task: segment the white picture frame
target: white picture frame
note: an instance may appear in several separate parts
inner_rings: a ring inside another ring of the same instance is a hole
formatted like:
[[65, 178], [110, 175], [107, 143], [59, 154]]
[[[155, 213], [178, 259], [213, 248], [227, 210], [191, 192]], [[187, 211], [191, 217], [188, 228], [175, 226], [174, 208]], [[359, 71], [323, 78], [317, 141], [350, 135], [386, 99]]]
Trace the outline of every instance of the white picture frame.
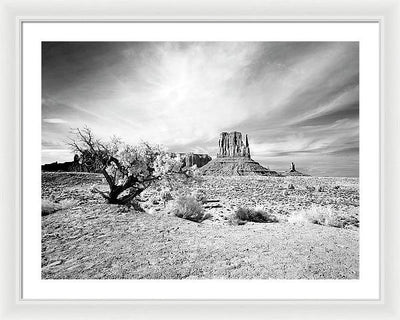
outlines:
[[[204, 3], [197, 6], [193, 3], [177, 5], [175, 13], [171, 15], [171, 10], [161, 3], [149, 5], [141, 2], [125, 4], [111, 10], [111, 16], [106, 16], [108, 1], [100, 1], [98, 8], [93, 8], [88, 2], [76, 1], [54, 7], [47, 1], [40, 1], [40, 10], [32, 4], [20, 2], [8, 4], [3, 1], [0, 6], [2, 16], [1, 27], [5, 36], [2, 45], [2, 69], [7, 77], [1, 79], [2, 96], [1, 139], [2, 150], [7, 150], [1, 160], [1, 168], [8, 168], [1, 185], [3, 197], [0, 210], [5, 213], [1, 233], [4, 238], [1, 242], [3, 261], [1, 265], [2, 277], [1, 318], [21, 318], [38, 319], [54, 317], [67, 319], [84, 317], [89, 318], [129, 317], [142, 318], [220, 318], [227, 315], [231, 318], [274, 318], [291, 319], [306, 318], [399, 319], [399, 276], [395, 273], [399, 266], [398, 239], [399, 218], [395, 214], [398, 207], [396, 191], [398, 152], [395, 147], [397, 130], [396, 123], [399, 96], [396, 89], [399, 67], [395, 64], [399, 51], [399, 4], [393, 1], [374, 1], [366, 5], [354, 0], [344, 3], [328, 3], [317, 7], [310, 1], [298, 1], [295, 6], [256, 1], [253, 8], [238, 2], [229, 3], [229, 14], [223, 14], [228, 4]], [[19, 268], [20, 224], [19, 218], [21, 193], [20, 158], [20, 146], [19, 71], [19, 29], [21, 21], [46, 19], [81, 20], [87, 21], [124, 20], [187, 20], [196, 19], [204, 21], [219, 20], [243, 21], [247, 20], [306, 21], [350, 21], [373, 20], [381, 22], [381, 94], [381, 250], [382, 290], [381, 299], [377, 301], [213, 301], [168, 302], [148, 301], [26, 301], [20, 300], [20, 272]], [[159, 7], [163, 14], [151, 16], [147, 13], [155, 6]], [[214, 15], [207, 14], [215, 7]], [[88, 17], [86, 9], [93, 9]], [[256, 16], [252, 11], [259, 7]], [[132, 16], [126, 15], [132, 11]]]

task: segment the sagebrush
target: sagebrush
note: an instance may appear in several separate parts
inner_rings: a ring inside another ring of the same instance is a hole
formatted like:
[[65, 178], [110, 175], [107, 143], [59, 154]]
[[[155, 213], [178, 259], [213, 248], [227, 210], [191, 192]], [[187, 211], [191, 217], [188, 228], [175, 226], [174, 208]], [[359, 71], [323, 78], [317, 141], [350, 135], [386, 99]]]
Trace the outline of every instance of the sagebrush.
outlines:
[[207, 200], [206, 194], [205, 190], [201, 189], [195, 189], [191, 194], [191, 196], [195, 198], [198, 202], [205, 203]]
[[359, 227], [358, 215], [355, 211], [357, 210], [351, 210], [347, 212], [336, 210], [331, 206], [320, 206], [314, 205], [309, 208], [294, 213], [288, 217], [288, 222], [293, 223], [302, 223], [306, 222], [320, 225], [340, 228], [344, 228], [352, 226], [355, 227]]
[[167, 211], [172, 214], [180, 218], [186, 219], [192, 221], [199, 222], [203, 221], [209, 217], [209, 215], [204, 213], [205, 211], [201, 203], [197, 201], [195, 197], [191, 196], [181, 196], [176, 199], [169, 202], [168, 210]]
[[278, 222], [278, 219], [273, 215], [266, 211], [261, 208], [250, 208], [240, 207], [235, 211], [234, 216], [235, 218], [242, 221], [249, 221], [254, 222], [267, 223]]

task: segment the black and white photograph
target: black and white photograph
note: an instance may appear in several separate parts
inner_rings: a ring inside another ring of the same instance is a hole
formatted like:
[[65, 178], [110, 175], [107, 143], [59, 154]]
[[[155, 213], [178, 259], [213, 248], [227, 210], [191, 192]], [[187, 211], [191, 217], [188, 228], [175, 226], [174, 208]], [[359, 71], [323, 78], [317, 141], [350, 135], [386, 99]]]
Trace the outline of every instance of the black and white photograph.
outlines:
[[41, 49], [41, 279], [143, 279], [196, 280], [209, 279], [352, 280], [360, 278], [359, 222], [359, 41], [286, 42], [231, 42], [227, 41], [207, 42], [152, 42], [61, 42], [42, 41]]

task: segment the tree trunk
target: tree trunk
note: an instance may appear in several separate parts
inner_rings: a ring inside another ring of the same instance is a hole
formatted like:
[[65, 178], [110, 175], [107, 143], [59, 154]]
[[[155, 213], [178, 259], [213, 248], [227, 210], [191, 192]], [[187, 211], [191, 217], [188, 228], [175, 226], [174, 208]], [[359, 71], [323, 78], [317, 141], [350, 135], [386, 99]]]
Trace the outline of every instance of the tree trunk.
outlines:
[[108, 197], [108, 203], [113, 204], [119, 204], [124, 205], [128, 204], [136, 197], [146, 189], [140, 188], [135, 190], [131, 190], [128, 194], [124, 196], [119, 198], [119, 195], [131, 187], [121, 186], [112, 186], [114, 187], [110, 187], [110, 191]]
[[[124, 205], [128, 204], [136, 197], [147, 188], [145, 187], [139, 187], [135, 186], [139, 181], [137, 177], [130, 176], [124, 185], [115, 185], [115, 179], [112, 179], [108, 174], [104, 167], [103, 169], [103, 173], [109, 185], [110, 191], [106, 196], [103, 192], [102, 196], [107, 199], [107, 202], [111, 204], [119, 204]], [[130, 189], [129, 193], [121, 197], [119, 197], [123, 192]]]
[[112, 187], [109, 188], [111, 189], [109, 193], [108, 202], [111, 204], [119, 204], [118, 196], [122, 191], [119, 190], [121, 189], [116, 186]]

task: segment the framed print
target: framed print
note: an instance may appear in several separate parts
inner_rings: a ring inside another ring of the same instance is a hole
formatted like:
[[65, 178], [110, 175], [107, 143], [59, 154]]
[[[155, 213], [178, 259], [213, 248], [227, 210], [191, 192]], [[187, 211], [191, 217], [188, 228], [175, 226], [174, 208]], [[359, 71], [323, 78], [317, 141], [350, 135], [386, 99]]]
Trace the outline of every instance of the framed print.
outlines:
[[[252, 310], [254, 316], [266, 314], [290, 319], [299, 310], [315, 311], [315, 317], [379, 317], [395, 300], [396, 280], [386, 263], [399, 264], [393, 249], [395, 230], [393, 177], [386, 177], [390, 163], [385, 152], [394, 153], [392, 123], [397, 111], [393, 110], [387, 76], [395, 73], [382, 68], [392, 57], [383, 40], [392, 27], [390, 18], [377, 17], [301, 19], [277, 18], [203, 18], [167, 17], [66, 19], [60, 18], [18, 17], [15, 33], [17, 44], [14, 60], [17, 73], [14, 121], [9, 123], [17, 139], [19, 166], [15, 165], [17, 194], [14, 220], [16, 233], [16, 298], [9, 298], [4, 305], [12, 311], [38, 304], [56, 305], [63, 303], [74, 305], [76, 314], [65, 312], [64, 317], [73, 317], [89, 305], [96, 304], [99, 309], [92, 314], [101, 317], [121, 306], [120, 318], [135, 310], [144, 317], [147, 306], [158, 304], [152, 311], [173, 317], [180, 311], [190, 315], [189, 305], [198, 310], [205, 305], [211, 309], [197, 313], [199, 317], [220, 317], [227, 310]], [[392, 319], [398, 314], [395, 308], [389, 315]], [[233, 316], [246, 317], [240, 311]]]
[[[23, 152], [32, 156], [23, 161], [24, 193], [23, 206], [42, 208], [42, 216], [22, 214], [23, 242], [23, 298], [32, 299], [244, 299], [348, 299], [379, 300], [379, 22], [341, 23], [195, 23], [95, 23], [27, 22], [22, 25], [23, 60], [22, 124], [26, 126]], [[41, 200], [32, 197], [35, 184], [41, 187]], [[363, 208], [373, 208], [376, 214], [362, 215]], [[87, 281], [107, 289], [94, 291]], [[69, 281], [74, 282], [74, 291], [68, 294]], [[41, 230], [27, 227], [36, 224], [41, 220]], [[128, 291], [133, 284], [138, 290]]]
[[[22, 157], [23, 207], [42, 212], [41, 216], [22, 211], [22, 299], [203, 299], [337, 299], [378, 300], [379, 292], [379, 22], [356, 23], [205, 23], [187, 22], [167, 23], [102, 23], [22, 22]], [[364, 208], [373, 209], [374, 214], [363, 214]], [[41, 229], [30, 228], [40, 223]], [[40, 191], [41, 199], [34, 197]]]

